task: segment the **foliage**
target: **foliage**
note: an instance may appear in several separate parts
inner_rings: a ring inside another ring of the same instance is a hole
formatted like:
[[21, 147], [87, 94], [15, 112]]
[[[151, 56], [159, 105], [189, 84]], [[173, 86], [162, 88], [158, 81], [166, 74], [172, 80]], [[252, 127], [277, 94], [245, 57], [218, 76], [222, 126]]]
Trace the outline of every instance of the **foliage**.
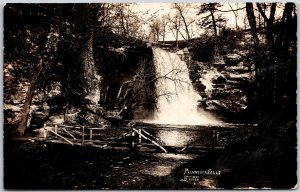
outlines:
[[202, 3], [199, 8], [199, 10], [198, 15], [207, 14], [209, 15], [202, 17], [199, 21], [198, 25], [207, 29], [213, 29], [215, 37], [216, 36], [218, 36], [218, 33], [217, 28], [219, 28], [223, 27], [226, 20], [220, 15], [218, 14], [216, 14], [218, 10], [218, 8], [222, 6], [220, 3]]
[[193, 60], [199, 61], [202, 62], [210, 62], [213, 58], [213, 53], [215, 46], [215, 40], [213, 36], [207, 34], [193, 41], [192, 45], [193, 49], [192, 51], [193, 53]]

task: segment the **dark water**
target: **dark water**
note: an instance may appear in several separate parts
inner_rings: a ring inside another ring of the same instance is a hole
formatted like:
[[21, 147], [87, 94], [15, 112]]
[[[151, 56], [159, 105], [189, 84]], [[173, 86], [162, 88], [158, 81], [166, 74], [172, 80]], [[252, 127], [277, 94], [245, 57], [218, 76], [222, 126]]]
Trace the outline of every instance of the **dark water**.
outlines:
[[178, 147], [183, 147], [189, 145], [196, 145], [206, 147], [211, 147], [215, 145], [222, 147], [229, 143], [233, 142], [234, 140], [245, 139], [251, 135], [256, 134], [256, 125], [238, 124], [232, 124], [224, 123], [217, 125], [206, 126], [200, 125], [181, 125], [159, 124], [151, 124], [142, 122], [138, 122], [137, 127], [143, 128], [155, 136], [162, 145]]
[[[103, 150], [87, 146], [72, 146], [64, 144], [55, 144], [43, 143], [43, 141], [12, 141], [5, 141], [4, 152], [4, 180], [5, 188], [10, 189], [174, 189], [183, 184], [179, 181], [183, 176], [181, 172], [185, 169], [186, 164], [196, 159], [208, 158], [203, 162], [213, 162], [208, 152], [203, 152], [189, 153], [186, 149], [186, 153], [178, 154], [171, 150], [164, 154], [160, 149], [154, 146], [155, 150], [151, 152], [134, 151], [126, 150], [113, 150], [107, 149]], [[142, 124], [137, 124], [136, 128], [143, 127], [159, 141], [156, 141], [164, 146], [171, 146], [180, 149], [187, 145], [208, 147], [212, 147], [212, 136], [213, 130], [219, 131], [219, 141], [218, 145], [223, 146], [232, 141], [245, 138], [249, 135], [253, 134], [255, 127], [243, 125], [228, 125], [221, 127], [193, 126], [180, 125], [176, 126], [172, 125]], [[208, 188], [215, 188], [214, 182], [205, 180], [204, 185]], [[104, 133], [105, 137], [113, 137], [114, 133], [110, 131], [111, 135]], [[119, 130], [111, 129], [119, 134]]]

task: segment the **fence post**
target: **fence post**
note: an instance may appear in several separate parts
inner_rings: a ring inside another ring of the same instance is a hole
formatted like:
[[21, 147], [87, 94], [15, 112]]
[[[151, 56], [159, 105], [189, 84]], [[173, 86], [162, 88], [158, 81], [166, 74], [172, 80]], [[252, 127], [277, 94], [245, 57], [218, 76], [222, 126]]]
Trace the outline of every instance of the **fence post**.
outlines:
[[82, 146], [84, 144], [84, 140], [85, 132], [85, 128], [86, 127], [82, 126]]
[[94, 130], [90, 129], [90, 141], [92, 141], [92, 137], [93, 131]]
[[219, 144], [219, 131], [216, 131], [216, 146], [220, 145]]
[[46, 127], [46, 123], [44, 123], [43, 134], [44, 139], [46, 140], [47, 138], [47, 132]]
[[[57, 124], [56, 126], [55, 124], [54, 131], [57, 135], [58, 131]], [[58, 138], [56, 135], [55, 138]]]
[[131, 147], [134, 148], [135, 147], [135, 143], [134, 138], [135, 140], [134, 136], [135, 138], [135, 132], [133, 130], [131, 136], [132, 136], [131, 140], [132, 138]]
[[215, 130], [213, 130], [213, 147], [217, 147], [218, 145], [219, 135], [219, 131]]
[[141, 138], [142, 140], [141, 133], [141, 128], [139, 128], [138, 131], [139, 134], [138, 137], [139, 135], [139, 139], [138, 143], [141, 144]]

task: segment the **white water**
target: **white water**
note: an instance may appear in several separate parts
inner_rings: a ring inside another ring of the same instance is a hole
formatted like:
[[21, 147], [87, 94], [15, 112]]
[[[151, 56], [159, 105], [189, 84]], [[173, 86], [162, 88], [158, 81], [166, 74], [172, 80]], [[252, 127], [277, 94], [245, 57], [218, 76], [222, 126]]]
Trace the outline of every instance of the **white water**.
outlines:
[[205, 91], [207, 92], [211, 92], [213, 90], [213, 86], [211, 85], [213, 85], [212, 81], [214, 77], [219, 76], [220, 76], [220, 73], [216, 70], [208, 70], [205, 74], [204, 73], [200, 79], [202, 83], [206, 88]]
[[202, 98], [196, 92], [193, 87], [189, 78], [189, 74], [186, 63], [181, 60], [177, 54], [168, 52], [158, 48], [154, 48], [154, 59], [158, 80], [156, 83], [156, 87], [158, 96], [158, 109], [155, 115], [153, 120], [147, 122], [162, 124], [192, 125], [207, 125], [218, 124], [217, 119], [209, 113], [197, 107], [198, 100]]

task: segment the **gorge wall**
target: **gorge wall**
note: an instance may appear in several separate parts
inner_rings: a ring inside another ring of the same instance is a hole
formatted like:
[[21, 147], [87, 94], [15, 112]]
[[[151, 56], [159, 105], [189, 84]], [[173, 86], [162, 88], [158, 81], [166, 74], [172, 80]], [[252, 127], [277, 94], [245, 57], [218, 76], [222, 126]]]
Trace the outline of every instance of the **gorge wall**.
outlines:
[[235, 43], [231, 48], [230, 45], [222, 45], [218, 54], [214, 59], [207, 61], [198, 58], [202, 55], [193, 48], [190, 49], [190, 75], [195, 87], [202, 97], [199, 101], [200, 106], [205, 109], [217, 113], [225, 119], [235, 122], [248, 122], [255, 121], [255, 116], [254, 109], [255, 105], [254, 101], [256, 96], [255, 89], [255, 67], [254, 62], [250, 59], [250, 52], [247, 45], [250, 43], [250, 34], [244, 32], [235, 38]]

